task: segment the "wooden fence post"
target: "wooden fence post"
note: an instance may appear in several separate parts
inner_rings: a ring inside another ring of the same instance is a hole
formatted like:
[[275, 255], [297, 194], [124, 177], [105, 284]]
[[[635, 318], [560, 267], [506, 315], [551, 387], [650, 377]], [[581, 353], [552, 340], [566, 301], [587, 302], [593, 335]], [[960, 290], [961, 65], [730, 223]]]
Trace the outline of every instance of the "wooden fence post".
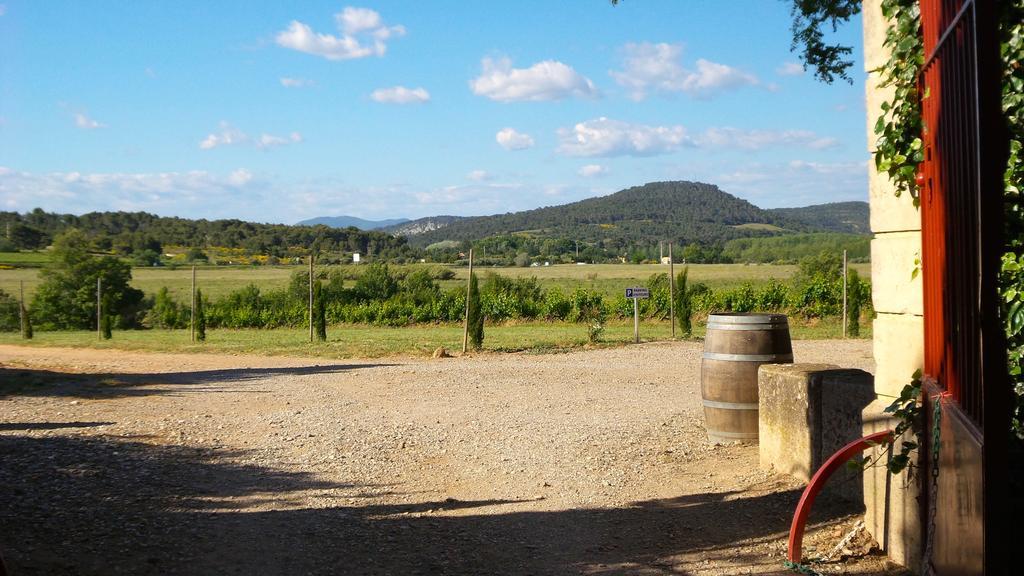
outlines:
[[97, 324], [97, 333], [98, 339], [103, 340], [102, 327], [102, 301], [101, 297], [102, 293], [102, 278], [98, 276], [97, 281], [96, 295], [97, 293], [97, 312], [96, 316]]

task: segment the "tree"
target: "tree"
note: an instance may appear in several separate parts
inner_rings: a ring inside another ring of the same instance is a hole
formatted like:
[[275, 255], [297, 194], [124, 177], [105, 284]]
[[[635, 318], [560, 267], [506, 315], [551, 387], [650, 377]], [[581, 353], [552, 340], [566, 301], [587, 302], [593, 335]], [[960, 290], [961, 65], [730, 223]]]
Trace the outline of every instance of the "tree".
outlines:
[[11, 226], [8, 239], [18, 248], [31, 250], [44, 248], [48, 245], [50, 238], [45, 232], [29, 226], [21, 224], [16, 224]]
[[684, 337], [688, 337], [692, 335], [692, 294], [688, 284], [688, 266], [677, 274], [675, 285], [675, 310], [681, 332]]
[[[101, 310], [100, 327], [100, 331], [102, 339], [112, 339], [112, 334], [111, 326], [112, 320], [112, 315], [108, 313], [104, 313]], [[107, 298], [103, 298], [104, 307], [106, 307], [109, 300]]]
[[15, 298], [4, 291], [0, 289], [0, 332], [13, 332], [18, 331], [21, 321], [20, 303]]
[[320, 341], [327, 341], [326, 326], [326, 305], [322, 283], [318, 278], [313, 285], [313, 320], [316, 339]]
[[470, 275], [469, 286], [469, 297], [467, 302], [468, 310], [468, 318], [469, 338], [470, 344], [473, 349], [481, 349], [484, 338], [484, 318], [481, 307], [480, 293], [476, 273]]
[[859, 337], [860, 333], [860, 328], [859, 319], [861, 312], [861, 305], [867, 296], [865, 284], [860, 280], [858, 272], [851, 267], [848, 272], [848, 285], [847, 290], [848, 304], [847, 335], [851, 337]]
[[182, 327], [187, 324], [187, 317], [183, 319], [182, 307], [170, 297], [168, 289], [166, 286], [160, 289], [154, 297], [152, 306], [146, 316], [146, 323], [149, 327], [170, 329]]
[[398, 291], [398, 282], [392, 275], [386, 264], [374, 263], [366, 267], [365, 271], [356, 281], [354, 289], [357, 298], [364, 301], [381, 300], [387, 300]]
[[129, 285], [131, 278], [130, 265], [114, 257], [97, 257], [88, 253], [89, 239], [82, 233], [73, 229], [54, 240], [51, 262], [39, 272], [42, 280], [33, 300], [32, 310], [37, 320], [44, 326], [57, 329], [96, 329], [96, 281], [101, 278], [106, 305], [106, 312], [116, 317], [119, 327], [126, 328], [137, 326], [143, 310], [143, 293]]
[[195, 295], [196, 300], [195, 305], [195, 333], [197, 341], [205, 341], [206, 337], [206, 320], [204, 300], [201, 290], [197, 288]]
[[19, 308], [21, 323], [21, 330], [23, 339], [29, 340], [33, 338], [34, 335], [30, 317], [27, 310], [24, 305], [24, 302], [19, 302]]

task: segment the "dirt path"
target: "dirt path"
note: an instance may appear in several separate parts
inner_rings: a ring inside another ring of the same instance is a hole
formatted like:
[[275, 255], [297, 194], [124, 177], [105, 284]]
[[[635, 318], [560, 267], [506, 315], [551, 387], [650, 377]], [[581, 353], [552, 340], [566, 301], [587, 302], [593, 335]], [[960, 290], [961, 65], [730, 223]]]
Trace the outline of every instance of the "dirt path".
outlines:
[[[756, 446], [710, 446], [705, 442], [700, 409], [699, 343], [662, 343], [615, 349], [544, 355], [491, 354], [455, 359], [397, 359], [352, 362], [217, 355], [172, 355], [0, 346], [0, 480], [0, 549], [15, 574], [92, 573], [287, 574], [780, 574], [789, 519], [802, 485], [758, 470]], [[869, 341], [796, 341], [796, 360], [873, 369]], [[850, 507], [824, 505], [810, 546], [829, 547], [852, 520]], [[882, 559], [870, 557], [822, 567], [823, 573], [886, 574]]]

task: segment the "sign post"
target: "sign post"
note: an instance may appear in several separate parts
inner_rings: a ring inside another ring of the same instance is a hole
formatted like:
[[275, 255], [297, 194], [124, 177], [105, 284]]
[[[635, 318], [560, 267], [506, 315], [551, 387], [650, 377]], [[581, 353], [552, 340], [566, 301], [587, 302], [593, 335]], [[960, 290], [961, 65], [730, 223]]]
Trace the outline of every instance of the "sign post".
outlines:
[[634, 315], [634, 337], [635, 343], [639, 343], [639, 323], [638, 300], [642, 298], [645, 299], [650, 297], [649, 289], [645, 287], [631, 287], [625, 289], [625, 297], [633, 299]]

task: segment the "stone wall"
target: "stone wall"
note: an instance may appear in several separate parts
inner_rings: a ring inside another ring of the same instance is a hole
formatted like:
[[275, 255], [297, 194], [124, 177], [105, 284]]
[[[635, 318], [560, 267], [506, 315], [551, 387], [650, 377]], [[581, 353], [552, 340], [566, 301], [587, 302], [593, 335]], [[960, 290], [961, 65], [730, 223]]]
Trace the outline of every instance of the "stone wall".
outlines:
[[[923, 310], [921, 276], [913, 277], [913, 271], [921, 250], [920, 215], [908, 195], [894, 196], [895, 189], [885, 174], [876, 173], [873, 163], [869, 163], [870, 224], [874, 237], [871, 243], [872, 271], [872, 299], [877, 316], [873, 325], [873, 351], [876, 365], [874, 383], [879, 398], [864, 411], [864, 435], [896, 426], [882, 411], [911, 379], [913, 373], [923, 365]], [[867, 527], [893, 560], [909, 567], [919, 567], [921, 527], [916, 484], [904, 474], [891, 478], [883, 467], [867, 470], [864, 482], [864, 494]], [[869, 149], [874, 141], [873, 126], [881, 112], [880, 105], [890, 93], [877, 87], [877, 75], [870, 71], [884, 65], [889, 53], [883, 46], [887, 23], [881, 13], [880, 0], [866, 0], [863, 4], [864, 52], [865, 69], [869, 72], [866, 84], [867, 129]]]

